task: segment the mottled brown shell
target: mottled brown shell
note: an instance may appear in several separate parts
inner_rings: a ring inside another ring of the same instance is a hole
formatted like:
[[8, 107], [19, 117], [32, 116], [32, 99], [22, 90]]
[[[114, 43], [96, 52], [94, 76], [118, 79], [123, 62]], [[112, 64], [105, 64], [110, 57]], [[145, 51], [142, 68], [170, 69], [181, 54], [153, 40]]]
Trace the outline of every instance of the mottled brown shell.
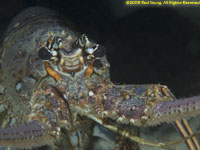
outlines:
[[[51, 34], [58, 36], [71, 36], [72, 38], [76, 37], [74, 32], [71, 31], [66, 24], [63, 18], [53, 11], [45, 8], [36, 7], [26, 9], [16, 16], [11, 22], [4, 35], [2, 46], [0, 50], [3, 74], [2, 75], [2, 82], [6, 89], [8, 93], [12, 96], [10, 101], [13, 103], [16, 109], [26, 109], [28, 104], [24, 104], [24, 100], [29, 101], [32, 95], [33, 90], [37, 89], [38, 85], [42, 78], [47, 75], [45, 68], [44, 63], [38, 56], [38, 51], [42, 44], [46, 42]], [[25, 112], [29, 110], [24, 110]]]

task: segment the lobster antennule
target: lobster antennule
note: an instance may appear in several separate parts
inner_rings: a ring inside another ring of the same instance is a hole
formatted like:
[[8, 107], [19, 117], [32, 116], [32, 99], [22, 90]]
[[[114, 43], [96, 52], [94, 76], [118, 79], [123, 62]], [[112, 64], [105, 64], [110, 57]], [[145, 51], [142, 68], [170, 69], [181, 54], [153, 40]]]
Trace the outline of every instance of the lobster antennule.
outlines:
[[16, 127], [6, 128], [4, 128], [0, 129], [0, 146], [6, 147], [23, 148], [30, 148], [37, 147], [45, 145], [49, 145], [53, 146], [54, 140], [53, 138], [46, 134], [44, 127], [40, 122], [36, 121], [32, 121], [28, 123], [25, 123]]
[[193, 117], [199, 114], [200, 114], [200, 96], [193, 96], [195, 97], [176, 99], [178, 100], [172, 101], [164, 101], [156, 104], [152, 110], [152, 114], [153, 118], [151, 123], [149, 121], [149, 124], [159, 124], [161, 122], [171, 122], [176, 120], [177, 119], [181, 119], [186, 118]]

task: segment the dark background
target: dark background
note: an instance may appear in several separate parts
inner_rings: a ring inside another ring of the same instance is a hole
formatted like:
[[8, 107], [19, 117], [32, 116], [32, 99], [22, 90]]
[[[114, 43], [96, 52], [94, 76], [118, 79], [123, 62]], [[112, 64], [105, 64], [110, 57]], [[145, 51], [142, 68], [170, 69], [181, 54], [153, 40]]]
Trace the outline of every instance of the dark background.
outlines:
[[108, 60], [111, 64], [111, 78], [114, 83], [123, 84], [143, 84], [160, 83], [168, 86], [177, 97], [187, 97], [195, 95], [199, 95], [200, 91], [200, 26], [200, 18], [198, 18], [200, 13], [200, 9], [196, 8], [164, 7], [160, 8], [137, 7], [125, 7], [123, 0], [89, 0], [85, 1], [81, 0], [7, 0], [0, 3], [0, 37], [11, 19], [19, 12], [25, 8], [33, 6], [42, 6], [51, 8], [61, 13], [73, 23], [79, 31], [86, 34], [106, 47]]

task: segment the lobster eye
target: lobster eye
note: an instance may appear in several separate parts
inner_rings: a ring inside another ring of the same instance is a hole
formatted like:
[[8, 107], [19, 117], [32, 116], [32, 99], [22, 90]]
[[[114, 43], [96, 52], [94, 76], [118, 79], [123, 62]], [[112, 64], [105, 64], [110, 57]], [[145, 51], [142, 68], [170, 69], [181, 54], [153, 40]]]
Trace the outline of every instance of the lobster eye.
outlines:
[[42, 47], [39, 51], [38, 53], [39, 57], [43, 60], [50, 60], [52, 56], [52, 54], [44, 47]]
[[97, 57], [103, 57], [105, 54], [105, 48], [103, 46], [99, 45], [96, 46], [98, 47], [96, 47], [94, 52], [93, 53], [94, 56]]

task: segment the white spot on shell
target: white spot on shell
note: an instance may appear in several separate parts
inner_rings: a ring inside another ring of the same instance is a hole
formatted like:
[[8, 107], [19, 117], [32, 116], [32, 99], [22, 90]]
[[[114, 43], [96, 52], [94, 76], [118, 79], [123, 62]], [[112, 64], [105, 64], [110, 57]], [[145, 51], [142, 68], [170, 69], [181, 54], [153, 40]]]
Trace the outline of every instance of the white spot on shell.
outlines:
[[104, 110], [103, 115], [108, 115], [108, 113], [109, 112], [105, 111]]
[[130, 96], [128, 95], [124, 98], [127, 100], [131, 99], [130, 98]]
[[144, 110], [145, 115], [148, 111], [148, 107], [147, 106]]
[[143, 116], [142, 115], [141, 120], [145, 121], [149, 119], [148, 118], [147, 116]]
[[66, 100], [67, 98], [67, 96], [65, 94], [63, 95]]
[[58, 127], [57, 130], [59, 132], [62, 130]]
[[132, 111], [135, 110], [135, 106], [132, 106], [131, 109]]
[[108, 98], [104, 95], [103, 94], [103, 99], [106, 100]]
[[135, 122], [135, 120], [134, 119], [130, 119], [130, 123], [132, 126]]
[[19, 82], [16, 86], [16, 90], [18, 91], [22, 88], [22, 84], [20, 83]]
[[72, 36], [70, 34], [67, 38], [67, 40], [72, 40]]
[[49, 94], [53, 97], [55, 94], [52, 92]]
[[91, 91], [89, 91], [89, 96], [93, 96], [95, 94]]
[[37, 103], [33, 105], [33, 108], [36, 109], [40, 109], [45, 105]]
[[119, 117], [117, 120], [117, 122], [122, 122], [123, 121], [123, 117]]
[[82, 56], [81, 57], [80, 55], [79, 60], [82, 64], [84, 64], [84, 60]]
[[60, 65], [63, 65], [65, 63], [64, 59], [61, 58], [60, 63]]

